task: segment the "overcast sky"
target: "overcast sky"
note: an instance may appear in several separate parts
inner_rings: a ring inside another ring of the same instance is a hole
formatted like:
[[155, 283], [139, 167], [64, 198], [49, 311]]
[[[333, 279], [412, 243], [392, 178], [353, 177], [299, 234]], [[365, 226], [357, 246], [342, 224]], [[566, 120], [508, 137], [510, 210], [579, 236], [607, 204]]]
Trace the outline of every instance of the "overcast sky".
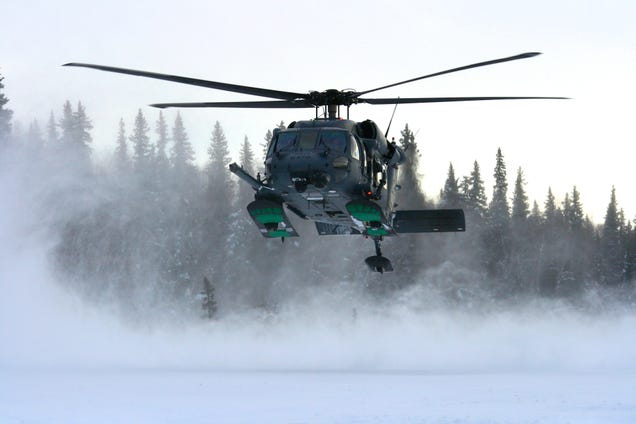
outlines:
[[[139, 107], [153, 126], [159, 112], [148, 103], [184, 101], [261, 100], [253, 97], [130, 76], [59, 66], [71, 61], [113, 65], [296, 92], [331, 88], [363, 90], [458, 66], [535, 50], [542, 56], [447, 75], [377, 92], [373, 96], [572, 96], [568, 101], [521, 101], [412, 105], [399, 106], [390, 136], [398, 137], [406, 122], [415, 131], [422, 156], [422, 186], [431, 196], [438, 193], [451, 160], [459, 177], [469, 173], [474, 159], [479, 161], [491, 196], [495, 152], [500, 146], [506, 159], [511, 189], [518, 166], [524, 168], [529, 196], [543, 205], [549, 184], [559, 199], [577, 184], [585, 209], [597, 223], [603, 220], [612, 185], [616, 185], [618, 200], [630, 219], [636, 216], [635, 176], [636, 136], [633, 103], [636, 91], [636, 1], [613, 1], [423, 1], [215, 1], [111, 0], [107, 2], [4, 0], [0, 3], [3, 35], [0, 39], [0, 68], [15, 117], [25, 127], [35, 117], [44, 126], [52, 109], [59, 117], [64, 100], [82, 101], [94, 123], [94, 151], [103, 156], [113, 148], [120, 116], [130, 128]], [[182, 110], [183, 120], [202, 161], [214, 122], [221, 121], [236, 159], [239, 144], [246, 136], [257, 147], [267, 130], [278, 122], [312, 118], [312, 110], [206, 110]], [[384, 129], [389, 122], [392, 106], [353, 106], [352, 119], [373, 119]], [[171, 122], [177, 112], [168, 109], [165, 114]]]

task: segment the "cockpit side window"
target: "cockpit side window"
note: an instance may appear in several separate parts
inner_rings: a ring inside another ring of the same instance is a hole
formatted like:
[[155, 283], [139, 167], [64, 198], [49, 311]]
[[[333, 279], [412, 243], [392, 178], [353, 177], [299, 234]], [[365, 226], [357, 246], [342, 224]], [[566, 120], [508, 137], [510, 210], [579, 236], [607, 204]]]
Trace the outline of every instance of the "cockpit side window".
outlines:
[[280, 132], [277, 139], [276, 146], [276, 152], [279, 152], [291, 150], [295, 142], [296, 136], [296, 132]]
[[331, 151], [340, 153], [344, 152], [347, 145], [347, 133], [343, 131], [332, 131], [326, 130], [321, 132], [321, 139], [320, 141], [322, 145]]
[[350, 137], [350, 153], [352, 158], [356, 160], [360, 160], [360, 154], [358, 146], [358, 144], [352, 134]]

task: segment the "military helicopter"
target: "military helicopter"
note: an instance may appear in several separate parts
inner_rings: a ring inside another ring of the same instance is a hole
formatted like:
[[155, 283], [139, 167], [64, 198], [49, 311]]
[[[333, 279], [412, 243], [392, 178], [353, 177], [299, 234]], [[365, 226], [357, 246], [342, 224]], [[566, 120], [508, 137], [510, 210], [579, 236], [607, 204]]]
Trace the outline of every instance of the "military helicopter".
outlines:
[[[398, 170], [408, 154], [394, 143], [387, 141], [387, 135], [371, 120], [357, 122], [349, 119], [349, 109], [354, 104], [389, 105], [421, 103], [523, 99], [563, 99], [563, 97], [429, 97], [407, 98], [370, 98], [365, 95], [381, 90], [424, 79], [469, 69], [538, 56], [536, 51], [508, 57], [486, 61], [446, 70], [362, 91], [332, 89], [302, 93], [275, 90], [130, 69], [82, 63], [68, 63], [63, 66], [74, 66], [145, 77], [263, 97], [276, 100], [254, 101], [176, 103], [159, 103], [150, 105], [159, 108], [177, 107], [182, 108], [315, 108], [315, 119], [292, 122], [285, 130], [275, 129], [266, 154], [264, 175], [251, 176], [236, 163], [229, 164], [229, 170], [255, 189], [255, 200], [246, 206], [248, 211], [264, 238], [286, 238], [299, 236], [282, 205], [299, 218], [313, 220], [319, 235], [342, 235], [354, 234], [373, 239], [376, 254], [364, 260], [370, 269], [381, 273], [393, 270], [391, 262], [382, 255], [381, 244], [383, 238], [405, 233], [456, 232], [465, 231], [465, 219], [462, 209], [412, 210], [399, 210], [395, 199], [398, 189]], [[346, 119], [340, 116], [346, 107]]]

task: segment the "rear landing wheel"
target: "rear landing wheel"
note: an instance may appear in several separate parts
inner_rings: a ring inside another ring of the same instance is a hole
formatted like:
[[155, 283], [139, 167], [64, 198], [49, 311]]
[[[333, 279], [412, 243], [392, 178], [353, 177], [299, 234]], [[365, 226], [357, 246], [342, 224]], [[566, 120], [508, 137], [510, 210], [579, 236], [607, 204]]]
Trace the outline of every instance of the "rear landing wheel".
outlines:
[[381, 245], [382, 237], [374, 237], [373, 239], [375, 246], [376, 254], [375, 256], [371, 256], [365, 259], [365, 262], [372, 271], [381, 273], [393, 271], [393, 268], [390, 260], [383, 256], [382, 257]]

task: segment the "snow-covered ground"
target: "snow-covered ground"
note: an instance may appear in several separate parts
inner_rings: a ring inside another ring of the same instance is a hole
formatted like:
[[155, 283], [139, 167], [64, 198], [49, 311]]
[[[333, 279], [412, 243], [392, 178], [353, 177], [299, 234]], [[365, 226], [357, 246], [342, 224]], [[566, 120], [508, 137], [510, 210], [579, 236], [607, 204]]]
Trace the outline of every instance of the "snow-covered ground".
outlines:
[[37, 274], [45, 258], [29, 248], [30, 256], [14, 256], [8, 269], [19, 270], [10, 281], [4, 278], [0, 305], [0, 423], [427, 423], [636, 423], [636, 343], [633, 339], [636, 317], [627, 313], [588, 314], [536, 305], [523, 310], [464, 312], [434, 309], [360, 307], [355, 319], [338, 304], [330, 310], [311, 303], [281, 311], [278, 317], [230, 316], [218, 322], [147, 326], [130, 324], [84, 303]]
[[38, 369], [0, 370], [0, 423], [327, 423], [631, 423], [636, 422], [635, 375], [612, 372], [594, 373], [523, 372], [513, 373], [344, 372], [264, 371], [226, 372], [199, 368], [175, 369], [167, 368]]

